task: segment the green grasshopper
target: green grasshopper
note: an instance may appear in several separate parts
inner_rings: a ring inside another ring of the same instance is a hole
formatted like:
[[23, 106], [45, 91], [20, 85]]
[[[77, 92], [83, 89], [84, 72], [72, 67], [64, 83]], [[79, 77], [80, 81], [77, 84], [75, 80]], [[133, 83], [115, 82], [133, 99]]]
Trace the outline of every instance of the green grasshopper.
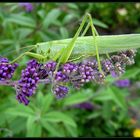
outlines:
[[[58, 63], [57, 67], [58, 67], [60, 63], [65, 63], [68, 61], [72, 61], [77, 60], [83, 57], [94, 56], [96, 55], [98, 64], [98, 68], [100, 72], [102, 72], [102, 68], [101, 67], [99, 54], [106, 54], [108, 58], [110, 58], [109, 57], [108, 53], [117, 52], [123, 50], [131, 49], [140, 47], [140, 34], [136, 34], [116, 35], [111, 35], [99, 36], [99, 35], [95, 28], [93, 24], [93, 21], [91, 16], [88, 12], [83, 18], [83, 19], [76, 33], [73, 38], [52, 41], [40, 43], [38, 43], [32, 46], [34, 47], [29, 51], [22, 54], [10, 63], [13, 63], [25, 55], [31, 56], [32, 57], [42, 62], [47, 62], [45, 61], [52, 59], [50, 60], [58, 61]], [[91, 26], [92, 36], [85, 36], [85, 35]], [[33, 49], [36, 49], [36, 53], [29, 52]], [[88, 22], [85, 29], [84, 29], [84, 25]], [[83, 28], [84, 30], [82, 33]]]

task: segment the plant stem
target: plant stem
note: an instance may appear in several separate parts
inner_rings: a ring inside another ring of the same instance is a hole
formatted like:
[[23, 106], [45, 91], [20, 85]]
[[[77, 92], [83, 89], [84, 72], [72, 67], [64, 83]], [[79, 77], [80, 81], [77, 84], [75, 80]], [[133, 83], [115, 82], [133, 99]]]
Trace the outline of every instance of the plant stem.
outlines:
[[[0, 81], [0, 85], [9, 86], [13, 86], [18, 85], [18, 81], [6, 80], [4, 81]], [[42, 79], [38, 81], [38, 84], [47, 84], [51, 82], [50, 79]]]

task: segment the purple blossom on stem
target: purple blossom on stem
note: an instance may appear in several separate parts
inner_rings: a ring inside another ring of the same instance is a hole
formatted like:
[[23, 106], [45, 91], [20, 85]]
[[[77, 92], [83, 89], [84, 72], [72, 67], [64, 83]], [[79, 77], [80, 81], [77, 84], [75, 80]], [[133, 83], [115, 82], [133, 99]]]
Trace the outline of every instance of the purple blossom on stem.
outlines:
[[17, 87], [16, 86], [17, 96], [16, 95], [17, 100], [21, 103], [24, 103], [26, 105], [29, 103], [28, 99], [25, 97], [28, 97], [32, 96], [35, 92], [37, 85], [37, 83], [39, 79], [38, 72], [37, 74], [39, 66], [39, 65], [36, 60], [32, 60], [28, 62], [27, 65], [27, 66], [25, 70], [22, 70], [21, 80], [20, 78], [19, 83]]
[[28, 105], [30, 101], [26, 98], [26, 96], [20, 93], [18, 93], [16, 97], [16, 98], [19, 102], [20, 103], [24, 103], [24, 105]]
[[94, 74], [95, 74], [94, 68], [93, 70], [90, 66], [89, 66], [82, 64], [79, 68], [79, 72], [82, 77], [81, 81], [84, 82], [88, 82], [95, 78]]
[[20, 6], [25, 8], [27, 12], [31, 12], [33, 10], [33, 6], [32, 3], [19, 3], [19, 7]]
[[60, 99], [65, 97], [68, 92], [68, 88], [65, 86], [60, 85], [56, 85], [53, 90], [53, 92], [58, 100], [59, 99]]
[[71, 62], [64, 64], [63, 67], [63, 72], [67, 74], [68, 75], [73, 75], [78, 69], [78, 65], [75, 64]]
[[6, 58], [0, 57], [0, 81], [2, 81], [11, 79], [15, 71], [18, 66], [18, 64], [17, 63], [13, 64], [9, 64], [9, 60]]
[[130, 85], [130, 80], [129, 79], [125, 79], [123, 80], [117, 80], [115, 83], [116, 86], [121, 87], [129, 87]]
[[114, 68], [112, 62], [110, 60], [106, 59], [107, 60], [103, 60], [102, 63], [102, 67], [103, 71], [107, 74], [111, 72], [113, 69]]
[[[28, 98], [34, 94], [38, 84], [41, 83], [48, 84], [48, 83], [52, 84], [52, 90], [54, 94], [58, 99], [62, 98], [66, 96], [69, 90], [67, 86], [65, 85], [71, 83], [74, 87], [79, 89], [83, 85], [88, 82], [95, 81], [93, 82], [100, 84], [104, 82], [105, 76], [109, 75], [110, 73], [113, 77], [117, 77], [119, 76], [125, 72], [125, 67], [134, 63], [134, 61], [135, 51], [131, 50], [127, 50], [129, 51], [124, 51], [110, 57], [112, 58], [108, 59], [104, 59], [101, 61], [102, 71], [99, 71], [98, 66], [97, 60], [93, 58], [85, 59], [84, 61], [76, 63], [68, 62], [65, 64], [60, 64], [56, 71], [57, 62], [53, 61], [50, 61], [45, 64], [39, 63], [36, 60], [32, 60], [27, 63], [27, 67], [23, 70], [22, 69], [21, 79], [18, 81], [11, 81], [10, 78], [12, 78], [13, 74], [15, 70], [18, 65], [16, 64], [10, 64], [8, 59], [6, 58], [0, 57], [0, 85], [7, 85], [15, 87], [17, 95], [16, 94], [16, 99], [21, 103], [27, 105], [29, 104], [29, 100]], [[123, 80], [119, 80], [115, 82], [116, 86], [121, 87], [129, 87], [130, 83], [131, 82], [127, 79]], [[87, 103], [83, 103], [77, 106], [80, 106], [78, 107], [93, 108]]]
[[97, 69], [98, 65], [97, 60], [92, 58], [88, 58], [90, 59], [83, 60], [82, 64], [86, 64], [85, 65], [90, 67], [94, 69]]
[[92, 103], [90, 102], [82, 102], [84, 103], [75, 104], [74, 107], [77, 108], [88, 110], [93, 110], [94, 107]]
[[45, 70], [49, 73], [47, 74], [51, 74], [52, 75], [56, 68], [57, 63], [54, 61], [50, 61], [48, 62], [44, 65]]
[[68, 76], [61, 71], [57, 71], [59, 72], [56, 72], [55, 79], [57, 82], [67, 82], [68, 80]]
[[114, 70], [110, 72], [112, 77], [115, 78], [119, 77], [118, 76]]

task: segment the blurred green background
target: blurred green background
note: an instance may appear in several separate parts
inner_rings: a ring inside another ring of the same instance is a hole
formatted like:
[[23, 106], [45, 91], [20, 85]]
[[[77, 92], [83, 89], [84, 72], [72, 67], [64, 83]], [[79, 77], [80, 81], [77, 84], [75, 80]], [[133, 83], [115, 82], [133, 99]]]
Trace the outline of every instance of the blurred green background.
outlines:
[[[68, 97], [61, 100], [56, 100], [50, 90], [50, 85], [39, 85], [36, 94], [31, 99], [29, 106], [25, 106], [19, 103], [15, 98], [15, 90], [11, 87], [0, 86], [0, 137], [136, 137], [136, 135], [140, 135], [140, 113], [139, 108], [140, 104], [139, 100], [140, 94], [140, 74], [139, 76], [140, 70], [139, 68], [140, 64], [140, 51], [138, 50], [134, 65], [127, 68], [126, 73], [119, 79], [129, 79], [130, 83], [129, 87], [119, 87], [115, 85], [115, 79], [109, 77], [107, 78], [108, 84], [101, 86], [93, 83], [89, 83], [79, 90], [71, 88]], [[39, 42], [46, 42], [46, 41], [62, 39], [73, 37], [78, 28], [84, 14], [87, 12], [91, 13], [96, 28], [100, 35], [135, 33], [140, 33], [140, 3], [28, 3], [25, 5], [18, 3], [0, 3], [0, 55], [7, 57], [12, 60], [29, 49], [24, 47], [29, 45], [33, 45]], [[21, 73], [21, 69], [24, 68], [26, 63], [30, 58], [26, 56], [18, 63], [22, 66], [16, 71], [13, 79], [19, 79]], [[137, 134], [133, 133], [137, 130]]]

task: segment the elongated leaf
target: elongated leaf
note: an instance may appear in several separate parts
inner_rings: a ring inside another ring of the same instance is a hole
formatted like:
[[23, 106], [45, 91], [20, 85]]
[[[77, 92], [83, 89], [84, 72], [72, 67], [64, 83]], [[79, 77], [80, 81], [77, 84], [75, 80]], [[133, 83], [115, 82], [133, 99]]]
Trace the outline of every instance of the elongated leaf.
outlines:
[[78, 10], [78, 6], [77, 5], [73, 3], [69, 3], [67, 6], [72, 9]]
[[104, 23], [94, 18], [93, 20], [93, 24], [106, 29], [109, 27]]
[[44, 119], [49, 122], [54, 122], [54, 123], [58, 122], [62, 122], [74, 127], [76, 127], [76, 123], [75, 122], [72, 118], [65, 114], [61, 112], [53, 111], [54, 112], [50, 112], [45, 115]]
[[96, 112], [98, 111], [92, 113], [86, 118], [90, 119], [93, 119], [99, 117], [101, 114], [101, 112]]
[[116, 104], [120, 107], [125, 110], [127, 109], [127, 105], [125, 99], [124, 95], [123, 97], [123, 92], [116, 87], [112, 86], [107, 89], [109, 93], [112, 97], [113, 101], [117, 103]]
[[38, 108], [39, 108], [42, 113], [46, 113], [49, 109], [49, 108], [53, 101], [54, 97], [49, 93], [48, 92], [45, 96], [41, 93], [43, 92], [38, 92], [37, 96], [37, 100], [36, 100]]
[[[123, 50], [140, 48], [140, 34], [127, 34], [123, 35], [111, 35], [97, 36], [96, 38], [98, 46], [99, 54], [104, 54], [108, 53], [117, 52]], [[93, 42], [93, 37], [91, 36], [88, 36], [84, 37], [78, 37], [78, 39], [77, 39], [73, 50], [70, 59], [71, 59], [79, 57], [83, 55], [85, 56], [90, 55], [96, 55], [96, 49]], [[62, 48], [66, 48], [69, 43], [70, 43], [71, 39], [64, 39], [62, 40], [57, 40], [48, 42], [38, 43], [37, 53], [40, 53], [41, 51], [41, 50], [45, 52], [48, 49], [46, 48], [51, 48], [50, 55], [53, 58]]]
[[25, 117], [34, 116], [34, 111], [29, 107], [23, 106], [25, 105], [19, 105], [16, 107], [10, 108], [6, 110], [6, 114], [7, 113], [11, 115]]
[[44, 112], [44, 113], [48, 111], [52, 103], [54, 98], [53, 97], [51, 94], [47, 94], [42, 101], [42, 112]]
[[62, 38], [68, 38], [68, 32], [66, 28], [62, 27], [61, 26], [60, 31]]
[[35, 122], [35, 120], [36, 118], [32, 116], [33, 117], [29, 117], [27, 121], [27, 135], [25, 136], [30, 137], [41, 137], [41, 128], [42, 130], [41, 125], [39, 122]]
[[114, 83], [116, 80], [117, 79], [111, 76], [113, 75], [109, 75], [105, 78], [105, 82], [108, 83]]
[[33, 32], [33, 29], [31, 28], [21, 28], [17, 30], [19, 32], [20, 36], [19, 37], [21, 40]]
[[18, 133], [25, 130], [26, 126], [26, 123], [24, 123], [28, 120], [25, 118], [17, 117], [12, 121], [11, 121], [9, 125], [10, 125], [10, 128], [14, 133]]
[[43, 26], [46, 28], [48, 28], [48, 26], [56, 21], [56, 20], [59, 16], [61, 12], [59, 9], [54, 9], [50, 11], [45, 18], [45, 20], [43, 22]]
[[140, 69], [138, 68], [132, 68], [134, 69], [127, 70], [121, 77], [121, 79], [132, 78], [136, 77], [136, 75], [140, 73]]
[[64, 100], [64, 104], [65, 106], [68, 105], [72, 105], [84, 102], [88, 100], [92, 97], [94, 93], [93, 94], [91, 90], [82, 90], [84, 91], [80, 91], [79, 93], [74, 94], [70, 96]]
[[23, 15], [15, 14], [11, 14], [6, 20], [5, 18], [5, 22], [10, 22], [15, 23], [19, 25], [28, 27], [33, 28], [37, 27], [36, 26], [35, 21], [32, 19]]
[[56, 125], [48, 122], [46, 122], [43, 118], [41, 121], [41, 124], [43, 127], [44, 128], [51, 134], [54, 136], [59, 137], [61, 137], [62, 136], [60, 132], [60, 131], [57, 130], [59, 129], [54, 126]]
[[4, 40], [2, 41], [1, 39], [0, 44], [3, 45], [9, 45], [13, 43], [13, 40], [7, 39], [8, 40]]
[[104, 89], [100, 92], [95, 94], [97, 95], [93, 96], [93, 101], [104, 101], [111, 100], [112, 99], [112, 95], [108, 94], [108, 91], [105, 89]]
[[72, 137], [77, 137], [78, 135], [78, 133], [77, 128], [73, 128], [72, 126], [65, 124], [65, 127], [68, 132], [69, 132]]
[[71, 20], [74, 19], [78, 18], [78, 15], [76, 14], [71, 13], [67, 15], [66, 15], [63, 20], [62, 22], [63, 24], [67, 24], [70, 23]]

